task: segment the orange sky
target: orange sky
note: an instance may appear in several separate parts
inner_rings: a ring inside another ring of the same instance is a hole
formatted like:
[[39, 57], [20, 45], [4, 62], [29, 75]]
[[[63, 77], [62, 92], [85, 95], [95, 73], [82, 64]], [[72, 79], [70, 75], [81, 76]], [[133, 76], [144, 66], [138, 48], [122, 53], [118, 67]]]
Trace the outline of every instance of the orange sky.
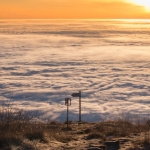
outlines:
[[137, 18], [150, 19], [150, 11], [146, 11], [145, 7], [136, 3], [131, 3], [130, 0], [0, 0], [0, 19], [22, 19], [26, 18], [43, 19], [41, 18], [50, 19], [87, 19], [116, 18]]

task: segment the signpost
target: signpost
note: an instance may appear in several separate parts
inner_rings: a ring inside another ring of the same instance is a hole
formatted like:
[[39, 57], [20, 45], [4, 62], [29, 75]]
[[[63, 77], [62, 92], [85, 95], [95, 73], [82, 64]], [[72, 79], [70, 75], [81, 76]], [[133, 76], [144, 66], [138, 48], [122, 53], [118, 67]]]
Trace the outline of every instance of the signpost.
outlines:
[[65, 104], [67, 107], [67, 129], [69, 126], [69, 122], [68, 120], [69, 116], [68, 118], [69, 114], [69, 106], [71, 106], [71, 98], [65, 98]]
[[75, 97], [79, 97], [79, 122], [81, 122], [81, 91], [78, 92], [80, 93], [74, 93], [70, 96]]

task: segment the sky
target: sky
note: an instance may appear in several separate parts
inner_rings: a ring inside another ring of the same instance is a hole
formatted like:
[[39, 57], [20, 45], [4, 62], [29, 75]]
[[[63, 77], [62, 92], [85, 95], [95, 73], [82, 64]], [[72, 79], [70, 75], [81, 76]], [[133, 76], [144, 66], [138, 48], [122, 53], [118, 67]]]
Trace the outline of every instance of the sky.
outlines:
[[147, 0], [74, 0], [22, 0], [0, 0], [0, 19], [107, 19], [111, 18], [122, 19], [132, 19], [130, 18], [139, 19], [149, 19], [150, 17], [150, 2]]

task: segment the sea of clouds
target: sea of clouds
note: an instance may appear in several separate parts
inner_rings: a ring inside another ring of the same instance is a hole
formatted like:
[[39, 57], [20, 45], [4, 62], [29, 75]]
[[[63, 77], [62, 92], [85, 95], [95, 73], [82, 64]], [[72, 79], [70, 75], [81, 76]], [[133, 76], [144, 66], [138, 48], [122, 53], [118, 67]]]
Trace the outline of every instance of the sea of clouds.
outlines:
[[[149, 118], [150, 112], [150, 52], [149, 48], [150, 44], [150, 20], [0, 20], [0, 101], [1, 111], [9, 105], [11, 109], [28, 111], [40, 120], [51, 120], [55, 119], [61, 121], [66, 121], [66, 114], [65, 97], [71, 97], [71, 93], [77, 93], [80, 89], [82, 92], [82, 121], [99, 121], [107, 119], [117, 118], [121, 116], [129, 116], [133, 118], [136, 116]], [[69, 109], [69, 116], [70, 120], [78, 120], [78, 98], [73, 97], [72, 104]]]

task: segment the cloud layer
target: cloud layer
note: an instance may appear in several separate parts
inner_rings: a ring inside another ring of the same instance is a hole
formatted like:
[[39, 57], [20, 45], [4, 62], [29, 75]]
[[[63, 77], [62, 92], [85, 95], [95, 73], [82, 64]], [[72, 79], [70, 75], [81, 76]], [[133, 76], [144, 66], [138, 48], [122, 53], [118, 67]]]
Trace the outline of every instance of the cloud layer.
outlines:
[[[0, 98], [1, 106], [4, 107], [9, 103], [13, 109], [23, 109], [38, 114], [38, 118], [43, 120], [52, 119], [56, 119], [62, 121], [66, 121], [66, 107], [64, 104], [65, 97], [71, 97], [71, 94], [80, 90], [82, 91], [82, 108], [83, 120], [88, 121], [99, 121], [103, 119], [109, 119], [121, 115], [128, 114], [131, 116], [137, 115], [147, 117], [149, 116], [150, 104], [150, 94], [149, 90], [150, 72], [150, 63], [149, 59], [150, 55], [148, 47], [149, 47], [149, 22], [147, 21], [140, 22], [140, 21], [131, 22], [127, 21], [110, 21], [106, 20], [84, 21], [38, 21], [28, 21], [24, 22], [12, 21], [1, 21], [0, 28], [0, 74], [1, 78], [0, 85]], [[72, 105], [70, 108], [70, 120], [78, 120], [78, 98], [72, 98]]]

